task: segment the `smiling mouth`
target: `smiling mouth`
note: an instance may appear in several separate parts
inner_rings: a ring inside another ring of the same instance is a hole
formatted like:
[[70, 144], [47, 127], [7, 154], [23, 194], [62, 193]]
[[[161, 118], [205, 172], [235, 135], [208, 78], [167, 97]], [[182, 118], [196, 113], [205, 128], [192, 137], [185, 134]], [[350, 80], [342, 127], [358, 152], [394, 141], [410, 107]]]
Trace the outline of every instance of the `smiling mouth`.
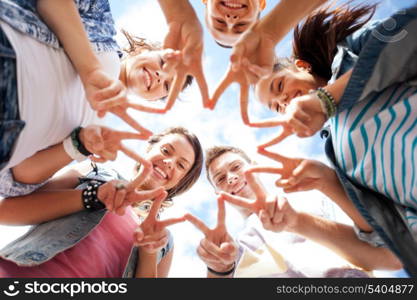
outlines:
[[155, 165], [153, 167], [154, 173], [157, 177], [163, 180], [167, 180], [168, 179], [168, 175], [159, 167]]
[[247, 5], [239, 3], [235, 1], [221, 1], [221, 4], [225, 7], [231, 9], [241, 9], [247, 7]]
[[149, 92], [150, 88], [151, 90], [152, 82], [152, 77], [149, 71], [144, 67], [143, 69], [144, 77], [144, 82], [145, 86]]
[[240, 184], [239, 184], [235, 190], [230, 193], [233, 195], [237, 195], [246, 187], [247, 183], [248, 182], [244, 181]]

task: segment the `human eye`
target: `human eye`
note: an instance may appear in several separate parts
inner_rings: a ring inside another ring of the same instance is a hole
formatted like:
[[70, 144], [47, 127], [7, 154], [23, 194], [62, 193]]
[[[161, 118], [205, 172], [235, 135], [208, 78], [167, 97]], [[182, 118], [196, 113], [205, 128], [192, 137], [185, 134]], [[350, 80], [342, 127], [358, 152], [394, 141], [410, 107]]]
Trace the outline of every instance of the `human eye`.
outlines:
[[225, 176], [223, 175], [221, 176], [219, 176], [217, 180], [217, 184], [221, 184], [225, 179]]
[[169, 92], [169, 88], [170, 88], [169, 84], [166, 80], [164, 83], [164, 90], [165, 88], [166, 92]]
[[161, 55], [160, 57], [160, 66], [162, 69], [163, 65], [164, 67], [165, 61], [162, 57]]
[[241, 167], [241, 165], [240, 164], [236, 164], [232, 167], [232, 171], [236, 171], [240, 169]]
[[277, 87], [278, 92], [281, 93], [283, 89], [283, 81], [284, 80], [280, 79], [279, 80]]
[[167, 147], [163, 146], [159, 149], [161, 149], [161, 153], [165, 155], [169, 155], [169, 151]]
[[178, 162], [178, 168], [182, 170], [186, 170], [184, 169], [186, 168], [184, 164], [180, 162], [179, 164]]

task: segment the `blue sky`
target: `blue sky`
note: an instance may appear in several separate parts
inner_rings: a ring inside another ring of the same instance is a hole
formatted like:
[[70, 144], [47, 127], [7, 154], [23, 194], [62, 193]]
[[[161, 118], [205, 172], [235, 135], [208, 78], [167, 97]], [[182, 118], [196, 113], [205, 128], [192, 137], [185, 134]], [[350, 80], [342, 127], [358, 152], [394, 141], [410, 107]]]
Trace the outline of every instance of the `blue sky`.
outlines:
[[[265, 129], [252, 129], [244, 126], [241, 121], [238, 106], [238, 90], [236, 85], [230, 87], [220, 99], [214, 112], [202, 109], [198, 88], [194, 85], [181, 95], [182, 100], [177, 102], [174, 108], [165, 115], [155, 115], [138, 112], [131, 112], [144, 126], [156, 132], [170, 126], [181, 125], [191, 130], [199, 136], [204, 148], [215, 145], [233, 145], [243, 149], [260, 164], [273, 164], [269, 160], [256, 154], [256, 146], [276, 132], [277, 128]], [[154, 40], [162, 41], [166, 30], [165, 22], [156, 0], [110, 0], [113, 15], [118, 29], [123, 28], [139, 36], [144, 36]], [[197, 258], [195, 250], [203, 235], [189, 224], [178, 224], [170, 229], [174, 233], [176, 246], [172, 270], [169, 276], [180, 277], [205, 277], [205, 265]], [[182, 196], [176, 198], [174, 207], [168, 210], [166, 216], [177, 216], [189, 210], [210, 225], [214, 225], [217, 211], [215, 201], [216, 197], [204, 171], [199, 181], [191, 190]], [[231, 50], [218, 47], [205, 29], [204, 67], [211, 92], [227, 70]], [[330, 204], [329, 200], [316, 192], [288, 194], [289, 201], [296, 209], [321, 214], [345, 222], [349, 222], [344, 215]], [[296, 157], [307, 157], [324, 161], [323, 148], [324, 144], [319, 136], [306, 139], [289, 138], [274, 149], [285, 155]], [[397, 0], [381, 1], [374, 19], [386, 18], [396, 10], [406, 7], [416, 1]], [[244, 223], [237, 212], [227, 206], [227, 225], [230, 233], [235, 236], [242, 227]], [[120, 171], [127, 178], [132, 169], [132, 162], [125, 156], [119, 155], [118, 160], [110, 165]], [[252, 96], [250, 108], [251, 119], [259, 119], [273, 116], [274, 115], [254, 101]], [[290, 55], [291, 47], [291, 34], [289, 34], [277, 46], [276, 50], [279, 55]], [[116, 118], [108, 116], [106, 120], [110, 126], [123, 130], [131, 130], [128, 126], [122, 123]], [[204, 5], [198, 0], [191, 1], [203, 25]], [[274, 177], [263, 175], [262, 179], [270, 192], [279, 192], [273, 185]], [[25, 229], [15, 228], [8, 232], [9, 236], [2, 236], [3, 245]], [[145, 142], [133, 142], [126, 143], [131, 147], [141, 152], [144, 152]], [[264, 15], [278, 2], [269, 0]], [[118, 41], [122, 46], [126, 43], [119, 34]], [[325, 213], [324, 208], [328, 209], [332, 208]]]

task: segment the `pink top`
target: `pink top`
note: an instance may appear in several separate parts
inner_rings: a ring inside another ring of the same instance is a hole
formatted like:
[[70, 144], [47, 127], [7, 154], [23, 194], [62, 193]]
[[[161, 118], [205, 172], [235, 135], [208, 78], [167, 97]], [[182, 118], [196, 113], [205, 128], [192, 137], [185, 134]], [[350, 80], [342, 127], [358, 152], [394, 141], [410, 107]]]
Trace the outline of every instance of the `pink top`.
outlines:
[[38, 266], [32, 267], [20, 267], [12, 262], [0, 259], [0, 277], [33, 277], [37, 278], [42, 277], [122, 277], [124, 269], [127, 263], [131, 248], [133, 244], [133, 235], [134, 231], [137, 227], [136, 223], [130, 213], [131, 211], [127, 210], [126, 214], [121, 217], [113, 213], [107, 213], [100, 224], [86, 237], [73, 247], [57, 255], [50, 260]]

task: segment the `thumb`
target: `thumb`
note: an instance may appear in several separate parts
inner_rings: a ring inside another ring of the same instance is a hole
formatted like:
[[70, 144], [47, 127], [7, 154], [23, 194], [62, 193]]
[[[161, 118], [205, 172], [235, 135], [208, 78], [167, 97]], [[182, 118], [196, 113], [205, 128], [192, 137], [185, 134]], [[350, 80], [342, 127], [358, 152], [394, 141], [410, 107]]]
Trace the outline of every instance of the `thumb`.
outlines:
[[234, 252], [236, 248], [235, 247], [234, 245], [229, 242], [225, 242], [220, 245], [221, 252], [222, 251], [224, 253], [230, 253]]
[[143, 241], [142, 240], [144, 237], [145, 236], [141, 228], [138, 228], [134, 233], [134, 240], [135, 244], [137, 242]]
[[232, 69], [235, 73], [240, 68], [243, 60], [243, 57], [245, 53], [245, 46], [242, 44], [238, 44], [234, 46], [231, 54], [230, 59], [232, 65]]

